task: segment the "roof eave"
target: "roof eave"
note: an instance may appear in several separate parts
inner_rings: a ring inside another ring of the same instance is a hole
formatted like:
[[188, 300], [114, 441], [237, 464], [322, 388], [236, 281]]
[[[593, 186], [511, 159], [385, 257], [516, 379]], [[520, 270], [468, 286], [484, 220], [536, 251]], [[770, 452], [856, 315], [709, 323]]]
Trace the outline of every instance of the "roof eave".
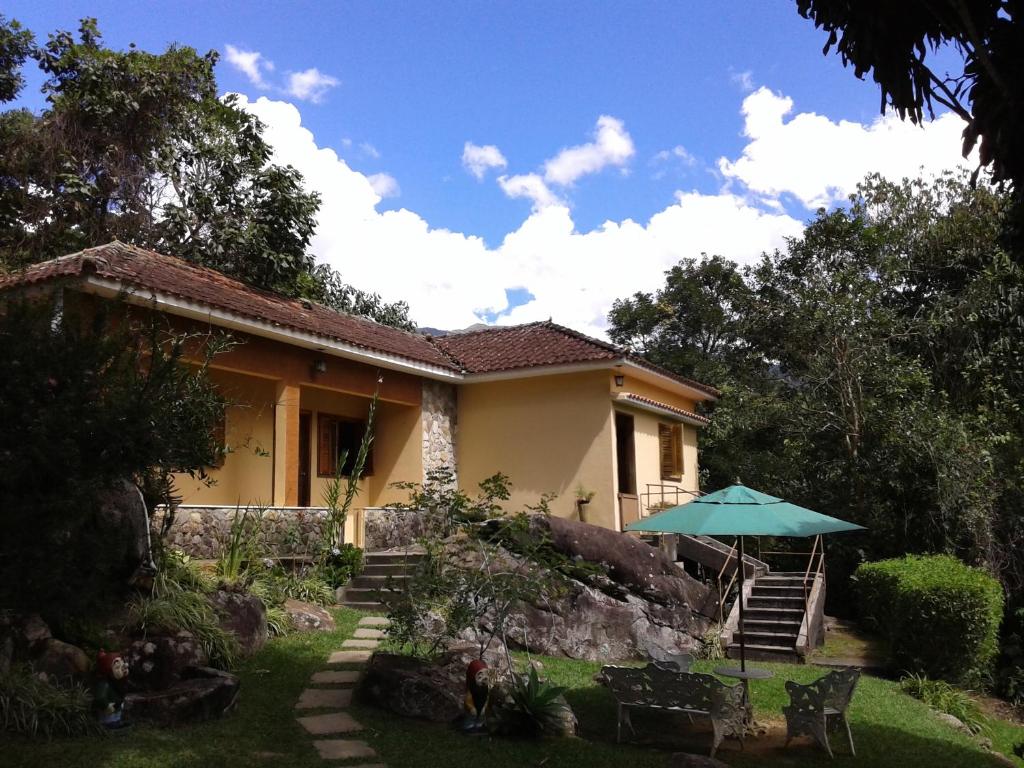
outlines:
[[677, 409], [668, 406], [634, 399], [630, 397], [630, 392], [615, 393], [614, 400], [619, 405], [655, 413], [670, 419], [698, 427], [707, 427], [710, 421], [699, 416], [682, 413]]
[[121, 297], [130, 304], [152, 308], [174, 315], [200, 321], [336, 356], [362, 363], [442, 381], [459, 382], [464, 378], [460, 372], [388, 353], [364, 348], [329, 337], [289, 328], [159, 291], [125, 284], [119, 281], [94, 275], [87, 275], [81, 278], [80, 284], [84, 291], [108, 298]]

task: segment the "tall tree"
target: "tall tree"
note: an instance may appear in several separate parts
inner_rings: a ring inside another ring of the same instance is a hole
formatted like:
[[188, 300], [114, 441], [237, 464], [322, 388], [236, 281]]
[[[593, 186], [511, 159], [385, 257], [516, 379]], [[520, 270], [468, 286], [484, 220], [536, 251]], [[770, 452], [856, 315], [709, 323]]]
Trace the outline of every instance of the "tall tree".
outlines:
[[320, 301], [402, 327], [412, 327], [405, 303], [390, 304], [344, 284], [335, 271], [316, 263], [309, 249], [320, 203], [318, 195], [304, 190], [302, 176], [293, 167], [273, 165], [261, 122], [229, 97], [218, 99], [214, 70], [216, 51], [201, 55], [192, 48], [174, 45], [158, 55], [136, 49], [117, 51], [105, 46], [94, 19], [84, 19], [76, 35], [57, 31], [38, 47], [16, 22], [0, 21], [0, 96], [14, 97], [22, 84], [19, 67], [30, 56], [46, 76], [42, 89], [48, 106], [38, 115], [16, 109], [0, 113], [0, 267], [10, 269], [116, 239], [182, 257], [219, 270], [262, 289]]
[[[937, 103], [954, 111], [967, 122], [962, 139], [965, 157], [978, 143], [982, 165], [991, 164], [995, 181], [1011, 180], [1019, 194], [1024, 188], [1024, 63], [1019, 52], [1024, 48], [1024, 5], [1018, 0], [861, 0], [796, 0], [799, 13], [829, 34], [823, 52], [835, 48], [846, 66], [852, 66], [858, 79], [870, 73], [881, 89], [882, 111], [891, 106], [902, 117], [919, 123]], [[953, 48], [962, 55], [963, 67], [959, 74], [936, 73], [929, 65], [929, 56], [941, 48]]]

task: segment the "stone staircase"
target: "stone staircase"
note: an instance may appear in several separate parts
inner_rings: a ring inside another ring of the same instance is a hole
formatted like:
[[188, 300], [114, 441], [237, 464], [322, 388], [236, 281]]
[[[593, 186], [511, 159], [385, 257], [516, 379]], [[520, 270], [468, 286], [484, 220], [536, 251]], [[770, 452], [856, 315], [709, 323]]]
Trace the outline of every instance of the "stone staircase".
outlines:
[[[801, 661], [797, 647], [805, 612], [804, 572], [772, 572], [754, 580], [744, 607], [743, 624], [736, 629], [727, 648], [727, 656], [738, 659], [740, 651], [740, 635], [744, 640], [747, 660], [778, 661], [797, 663]], [[738, 624], [738, 612], [735, 605], [732, 614], [736, 615]]]
[[339, 604], [353, 609], [386, 613], [388, 603], [403, 592], [417, 565], [422, 561], [424, 554], [420, 551], [403, 549], [368, 552], [364, 554], [364, 569], [361, 575], [355, 577], [345, 586], [338, 589], [336, 598]]

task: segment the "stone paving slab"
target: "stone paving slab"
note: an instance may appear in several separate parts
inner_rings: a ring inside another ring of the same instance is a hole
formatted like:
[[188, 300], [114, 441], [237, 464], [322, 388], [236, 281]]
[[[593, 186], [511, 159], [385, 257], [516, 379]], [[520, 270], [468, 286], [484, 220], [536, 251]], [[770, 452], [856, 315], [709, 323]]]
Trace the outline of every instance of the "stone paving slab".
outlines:
[[344, 708], [350, 706], [352, 698], [352, 689], [348, 688], [343, 689], [331, 688], [310, 688], [303, 691], [296, 705], [296, 709], [333, 708]]
[[342, 649], [374, 649], [379, 646], [379, 642], [376, 640], [362, 639], [349, 639], [342, 642]]
[[385, 634], [382, 630], [373, 628], [359, 627], [354, 632], [353, 637], [357, 639], [372, 639], [379, 640], [384, 638]]
[[327, 760], [344, 760], [362, 758], [372, 758], [378, 755], [366, 742], [355, 740], [331, 739], [329, 740], [314, 740], [313, 744], [319, 753], [321, 758]]
[[358, 626], [363, 627], [385, 627], [389, 626], [390, 622], [386, 617], [363, 617], [358, 621]]
[[357, 683], [362, 673], [357, 670], [340, 670], [338, 671], [323, 671], [314, 673], [311, 679], [311, 683], [316, 684], [353, 684]]
[[301, 717], [297, 718], [299, 723], [312, 735], [346, 734], [364, 730], [363, 726], [359, 723], [347, 712], [335, 712], [333, 713]]
[[343, 650], [332, 653], [328, 660], [328, 664], [355, 663], [364, 663], [368, 661], [372, 655], [372, 651], [368, 650]]

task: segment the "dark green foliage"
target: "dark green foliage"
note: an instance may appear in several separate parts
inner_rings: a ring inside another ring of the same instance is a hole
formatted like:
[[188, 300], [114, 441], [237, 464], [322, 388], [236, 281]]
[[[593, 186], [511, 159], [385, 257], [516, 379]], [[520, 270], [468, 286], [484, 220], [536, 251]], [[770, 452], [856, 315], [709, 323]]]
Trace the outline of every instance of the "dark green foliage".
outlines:
[[942, 680], [931, 680], [927, 676], [915, 674], [907, 676], [900, 680], [900, 688], [908, 694], [924, 702], [937, 711], [952, 715], [961, 721], [973, 735], [988, 730], [985, 718], [979, 707], [967, 692], [957, 688]]
[[508, 691], [508, 700], [496, 709], [499, 732], [516, 736], [539, 737], [548, 732], [557, 732], [561, 717], [567, 707], [564, 696], [568, 689], [540, 679], [536, 667], [531, 664], [527, 674], [514, 673], [512, 682]]
[[92, 698], [82, 685], [66, 686], [56, 686], [40, 678], [28, 667], [14, 666], [5, 672], [0, 672], [0, 731], [12, 731], [35, 737], [49, 738], [99, 733], [100, 728], [92, 711]]
[[[725, 394], [711, 409], [711, 426], [699, 431], [703, 488], [716, 489], [740, 479], [749, 486], [868, 528], [867, 532], [828, 538], [829, 582], [840, 586], [860, 561], [917, 552], [948, 552], [997, 574], [1011, 592], [1024, 589], [1024, 499], [1019, 481], [1024, 465], [1024, 274], [1001, 244], [1009, 203], [1008, 196], [983, 184], [973, 188], [962, 175], [894, 184], [873, 176], [864, 182], [848, 208], [819, 212], [802, 234], [746, 271], [718, 260], [684, 262], [669, 272], [663, 290], [617, 303], [610, 335], [680, 373], [720, 387]], [[850, 590], [829, 589], [830, 612], [852, 609], [841, 602]]]
[[1003, 592], [999, 583], [990, 576], [949, 556], [915, 556], [861, 564], [854, 577], [862, 618], [885, 638], [889, 647], [890, 663], [896, 668], [953, 682], [980, 682], [989, 674], [998, 649], [998, 634], [1003, 615]]
[[217, 52], [201, 54], [189, 47], [173, 45], [161, 54], [136, 49], [118, 51], [105, 47], [95, 19], [82, 19], [77, 35], [64, 31], [53, 33], [44, 45], [34, 45], [31, 36], [0, 18], [0, 98], [21, 86], [20, 65], [30, 55], [47, 78], [42, 88], [48, 107], [37, 116], [20, 109], [0, 113], [0, 267], [12, 269], [118, 239], [211, 267], [259, 288], [316, 301], [343, 311], [365, 315], [381, 322], [412, 329], [405, 303], [391, 305], [345, 284], [334, 270], [316, 262], [309, 250], [320, 202], [318, 194], [305, 191], [302, 177], [293, 167], [275, 165], [259, 119], [239, 107], [234, 97], [219, 98], [214, 74]]
[[363, 550], [352, 544], [346, 543], [329, 551], [323, 560], [316, 569], [316, 574], [333, 588], [342, 587], [355, 577], [362, 573], [364, 566]]
[[87, 612], [115, 594], [104, 594], [114, 583], [125, 583], [121, 534], [100, 522], [100, 496], [127, 478], [154, 492], [148, 504], [169, 502], [171, 472], [189, 472], [199, 477], [216, 455], [212, 429], [224, 405], [207, 378], [205, 364], [187, 366], [182, 359], [187, 347], [201, 359], [219, 349], [219, 341], [173, 335], [155, 321], [133, 315], [127, 308], [115, 307], [116, 317], [100, 312], [78, 311], [70, 299], [65, 306], [9, 299], [0, 311], [0, 355], [5, 368], [0, 384], [0, 520], [0, 605], [65, 619]]

